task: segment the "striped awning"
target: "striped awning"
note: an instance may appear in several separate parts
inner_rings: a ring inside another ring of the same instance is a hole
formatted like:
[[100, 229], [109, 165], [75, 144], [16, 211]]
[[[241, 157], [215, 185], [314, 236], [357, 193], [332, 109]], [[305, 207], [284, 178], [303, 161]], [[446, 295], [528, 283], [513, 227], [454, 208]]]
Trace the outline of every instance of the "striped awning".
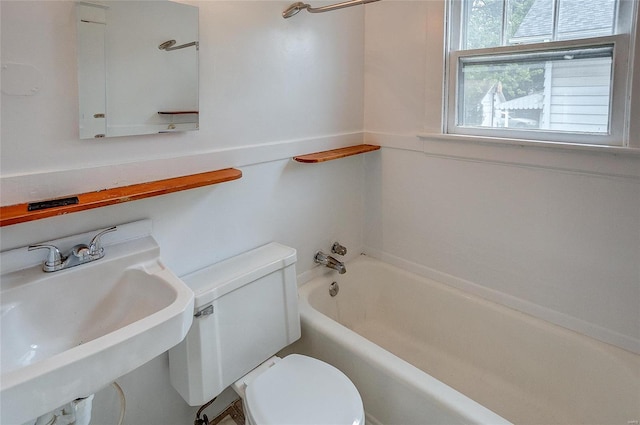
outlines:
[[535, 93], [533, 94], [517, 98], [507, 101], [501, 103], [495, 106], [497, 109], [504, 110], [522, 110], [539, 109], [543, 109], [543, 105], [544, 95], [541, 93]]

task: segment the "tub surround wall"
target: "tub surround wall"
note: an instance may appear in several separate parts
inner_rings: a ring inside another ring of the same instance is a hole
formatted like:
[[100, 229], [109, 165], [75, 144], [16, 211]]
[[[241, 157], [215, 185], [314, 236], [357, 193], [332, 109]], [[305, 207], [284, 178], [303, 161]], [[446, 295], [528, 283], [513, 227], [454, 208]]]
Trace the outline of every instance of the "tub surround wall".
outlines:
[[[589, 149], [562, 149], [494, 144], [472, 138], [463, 139], [439, 136], [442, 102], [444, 1], [387, 1], [366, 10], [365, 41], [365, 141], [383, 146], [381, 155], [369, 158], [366, 171], [365, 244], [367, 253], [436, 279], [635, 352], [640, 350], [640, 155], [593, 151]], [[638, 144], [640, 133], [635, 122], [630, 133], [634, 144]], [[634, 87], [640, 87], [640, 75], [636, 66]], [[640, 92], [636, 89], [633, 94], [636, 109]]]
[[[360, 7], [320, 16], [301, 14], [294, 20], [283, 20], [280, 14], [291, 2], [267, 1], [217, 1], [187, 2], [200, 8], [200, 130], [195, 132], [89, 140], [78, 140], [74, 1], [1, 1], [2, 62], [36, 65], [43, 75], [43, 86], [35, 96], [2, 96], [1, 201], [5, 205], [231, 167], [241, 168], [244, 178], [232, 182], [1, 228], [2, 250], [143, 218], [152, 219], [154, 237], [161, 247], [162, 259], [178, 276], [275, 240], [298, 249], [298, 272], [314, 269], [313, 254], [339, 240], [356, 253], [361, 253], [365, 154], [313, 165], [296, 163], [292, 156], [362, 143], [364, 11]], [[169, 383], [166, 353], [118, 380], [127, 396], [126, 424], [163, 424], [192, 423], [197, 409], [189, 407]], [[97, 423], [116, 423], [119, 404], [111, 388], [97, 394], [93, 417]], [[212, 419], [235, 397], [231, 391], [204, 412]]]

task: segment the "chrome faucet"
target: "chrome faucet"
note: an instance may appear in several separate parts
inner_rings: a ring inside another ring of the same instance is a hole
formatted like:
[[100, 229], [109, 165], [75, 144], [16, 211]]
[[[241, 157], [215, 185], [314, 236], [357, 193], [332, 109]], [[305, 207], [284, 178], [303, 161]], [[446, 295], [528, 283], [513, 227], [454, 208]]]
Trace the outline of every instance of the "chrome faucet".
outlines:
[[336, 270], [340, 274], [346, 273], [346, 268], [343, 262], [340, 261], [331, 256], [326, 255], [322, 251], [318, 251], [314, 257], [314, 261], [319, 264], [323, 265], [329, 268]]
[[98, 233], [92, 239], [89, 245], [81, 244], [74, 246], [68, 255], [63, 255], [57, 247], [53, 245], [43, 244], [29, 245], [28, 250], [30, 251], [38, 249], [49, 249], [47, 258], [43, 263], [43, 271], [48, 272], [54, 272], [97, 260], [104, 257], [104, 249], [102, 245], [101, 238], [105, 233], [116, 231], [118, 227], [114, 226]]

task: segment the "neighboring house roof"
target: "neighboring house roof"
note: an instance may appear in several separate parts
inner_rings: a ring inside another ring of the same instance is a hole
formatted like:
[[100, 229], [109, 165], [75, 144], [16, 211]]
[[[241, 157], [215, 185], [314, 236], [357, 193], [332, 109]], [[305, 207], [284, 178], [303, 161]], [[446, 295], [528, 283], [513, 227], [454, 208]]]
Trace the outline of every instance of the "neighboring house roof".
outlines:
[[543, 109], [543, 105], [544, 97], [543, 93], [536, 93], [528, 95], [500, 103], [494, 107], [498, 109], [503, 110], [522, 110], [539, 109]]
[[[591, 0], [587, 2], [583, 0], [561, 0], [559, 11], [557, 28], [558, 32], [558, 39], [567, 39], [581, 37], [608, 35], [612, 33], [613, 18], [616, 4], [616, 0]], [[535, 0], [513, 37], [508, 41], [512, 44], [516, 43], [542, 41], [549, 40], [552, 34], [553, 8], [553, 0]]]

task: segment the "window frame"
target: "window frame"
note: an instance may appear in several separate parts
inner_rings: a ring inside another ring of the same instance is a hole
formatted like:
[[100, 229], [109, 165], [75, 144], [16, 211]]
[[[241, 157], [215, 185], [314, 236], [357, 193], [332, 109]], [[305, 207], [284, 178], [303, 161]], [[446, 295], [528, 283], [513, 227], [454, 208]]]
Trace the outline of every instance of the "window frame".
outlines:
[[[464, 28], [464, 13], [463, 0], [448, 0], [445, 50], [445, 75], [443, 115], [443, 133], [451, 135], [476, 136], [487, 138], [523, 140], [535, 142], [545, 142], [600, 146], [629, 147], [629, 137], [631, 98], [630, 94], [632, 74], [632, 44], [638, 8], [633, 0], [618, 0], [618, 12], [615, 24], [615, 35], [596, 37], [583, 39], [554, 41], [476, 49], [461, 50]], [[599, 47], [613, 45], [608, 134], [545, 130], [519, 130], [511, 128], [496, 128], [458, 125], [461, 96], [463, 92], [460, 88], [462, 76], [462, 63], [463, 59], [518, 54], [524, 54], [566, 49]]]

